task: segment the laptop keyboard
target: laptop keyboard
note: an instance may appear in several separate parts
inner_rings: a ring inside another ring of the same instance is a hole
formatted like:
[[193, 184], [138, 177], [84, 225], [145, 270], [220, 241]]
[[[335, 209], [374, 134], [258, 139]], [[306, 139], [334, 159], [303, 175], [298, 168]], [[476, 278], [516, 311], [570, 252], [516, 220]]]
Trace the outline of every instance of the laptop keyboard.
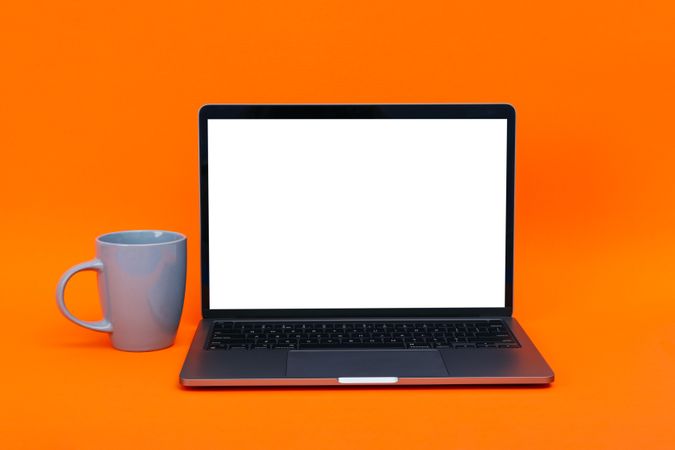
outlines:
[[519, 348], [519, 344], [507, 326], [500, 320], [465, 320], [416, 322], [385, 321], [363, 322], [359, 321], [329, 322], [237, 322], [216, 321], [213, 325], [206, 348], [210, 350], [319, 349], [426, 349], [501, 348]]

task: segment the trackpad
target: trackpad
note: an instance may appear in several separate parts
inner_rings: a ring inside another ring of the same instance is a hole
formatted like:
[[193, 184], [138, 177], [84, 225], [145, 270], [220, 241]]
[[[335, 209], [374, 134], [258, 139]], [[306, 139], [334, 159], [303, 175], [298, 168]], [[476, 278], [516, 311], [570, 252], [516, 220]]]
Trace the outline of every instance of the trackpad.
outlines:
[[322, 378], [353, 377], [447, 377], [448, 373], [438, 350], [411, 350], [407, 351], [383, 350], [291, 350], [288, 354], [286, 377], [305, 378], [315, 377]]

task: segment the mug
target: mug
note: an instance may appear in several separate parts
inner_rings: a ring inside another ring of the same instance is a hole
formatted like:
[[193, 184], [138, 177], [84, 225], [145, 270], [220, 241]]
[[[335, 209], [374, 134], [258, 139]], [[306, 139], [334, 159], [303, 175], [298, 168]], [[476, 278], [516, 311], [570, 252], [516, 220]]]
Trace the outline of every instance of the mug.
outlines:
[[[81, 326], [96, 331], [109, 333], [113, 347], [127, 351], [151, 351], [173, 345], [182, 311], [185, 290], [187, 238], [182, 234], [168, 231], [146, 230], [136, 230], [108, 233], [96, 238], [96, 258], [74, 266], [63, 274], [57, 286], [56, 296], [58, 308], [68, 319]], [[80, 320], [67, 309], [64, 299], [65, 286], [75, 273], [85, 270], [97, 270], [98, 290], [104, 318], [96, 322]]]

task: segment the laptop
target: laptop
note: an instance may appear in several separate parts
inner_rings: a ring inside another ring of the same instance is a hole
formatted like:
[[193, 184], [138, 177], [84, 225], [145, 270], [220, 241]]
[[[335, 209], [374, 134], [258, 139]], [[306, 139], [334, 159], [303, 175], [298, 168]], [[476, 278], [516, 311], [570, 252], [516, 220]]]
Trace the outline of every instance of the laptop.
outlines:
[[551, 384], [555, 375], [518, 322], [513, 317], [515, 109], [507, 104], [315, 104], [309, 105], [205, 105], [199, 112], [202, 318], [180, 373], [183, 386], [412, 385], [439, 384]]

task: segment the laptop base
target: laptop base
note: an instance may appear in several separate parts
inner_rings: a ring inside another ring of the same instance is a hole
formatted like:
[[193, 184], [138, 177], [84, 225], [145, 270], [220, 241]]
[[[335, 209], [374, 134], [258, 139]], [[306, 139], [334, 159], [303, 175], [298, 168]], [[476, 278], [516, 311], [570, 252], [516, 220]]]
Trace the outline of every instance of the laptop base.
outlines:
[[211, 351], [205, 348], [208, 336], [213, 320], [205, 319], [201, 321], [180, 375], [181, 384], [188, 387], [229, 386], [344, 386], [362, 385], [383, 386], [412, 385], [513, 384], [549, 384], [555, 379], [552, 371], [517, 321], [510, 317], [494, 317], [505, 322], [521, 344], [520, 348], [415, 349], [401, 350], [364, 349], [360, 350], [290, 350], [284, 349]]

